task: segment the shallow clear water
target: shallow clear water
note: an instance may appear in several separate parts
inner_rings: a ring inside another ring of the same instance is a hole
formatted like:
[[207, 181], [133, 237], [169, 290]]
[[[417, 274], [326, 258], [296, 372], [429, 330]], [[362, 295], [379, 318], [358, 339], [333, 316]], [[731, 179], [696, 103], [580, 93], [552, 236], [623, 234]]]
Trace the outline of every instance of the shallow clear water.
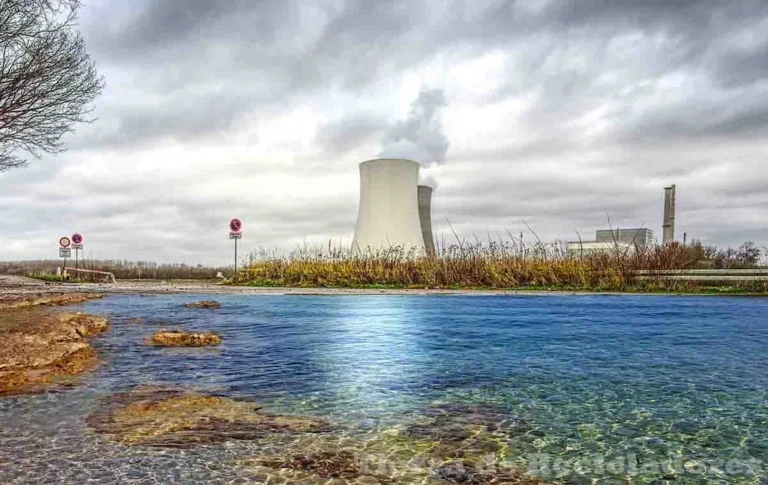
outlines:
[[[185, 309], [182, 303], [207, 297], [184, 295], [124, 295], [82, 304], [76, 308], [110, 317], [111, 329], [92, 341], [106, 362], [72, 389], [0, 399], [0, 483], [207, 482], [257, 478], [237, 460], [261, 453], [264, 443], [241, 441], [184, 450], [132, 447], [114, 443], [88, 429], [85, 419], [94, 409], [99, 398], [143, 384], [175, 385], [262, 402], [269, 410], [326, 417], [341, 424], [346, 435], [370, 435], [410, 423], [431, 406], [443, 404], [483, 405], [525, 421], [528, 432], [511, 438], [504, 458], [542, 477], [569, 483], [625, 483], [768, 483], [768, 299], [726, 297], [601, 295], [486, 296], [263, 296], [217, 295], [221, 310]], [[166, 328], [216, 331], [224, 338], [221, 347], [201, 349], [170, 349], [147, 346], [143, 341], [164, 322]], [[144, 324], [130, 323], [132, 317], [144, 317]]]

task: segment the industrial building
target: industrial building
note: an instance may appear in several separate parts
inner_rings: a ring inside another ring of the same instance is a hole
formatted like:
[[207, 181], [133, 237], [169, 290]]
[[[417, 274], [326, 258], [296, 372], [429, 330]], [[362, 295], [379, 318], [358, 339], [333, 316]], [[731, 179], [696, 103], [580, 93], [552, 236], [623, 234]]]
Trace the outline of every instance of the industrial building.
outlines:
[[633, 228], [629, 229], [617, 229], [597, 230], [595, 240], [569, 242], [567, 248], [569, 254], [573, 256], [582, 256], [597, 253], [618, 251], [631, 254], [642, 251], [653, 245], [653, 231], [646, 228]]
[[424, 254], [434, 254], [434, 247], [431, 224], [431, 206], [432, 188], [418, 185], [420, 164], [414, 161], [403, 159], [374, 159], [359, 164], [360, 178], [360, 197], [358, 215], [353, 243], [353, 250], [365, 253], [370, 253], [397, 248]]
[[633, 228], [629, 229], [618, 229], [596, 230], [596, 242], [619, 242], [633, 245], [640, 249], [644, 249], [653, 245], [654, 234], [652, 230], [645, 228]]
[[[575, 256], [582, 256], [597, 253], [618, 251], [633, 253], [642, 251], [654, 245], [654, 236], [652, 230], [645, 228], [631, 228], [629, 229], [617, 229], [597, 230], [595, 240], [589, 241], [574, 241], [568, 243], [567, 248], [569, 254]], [[665, 187], [663, 220], [662, 229], [663, 227], [662, 244], [674, 243], [676, 185]]]

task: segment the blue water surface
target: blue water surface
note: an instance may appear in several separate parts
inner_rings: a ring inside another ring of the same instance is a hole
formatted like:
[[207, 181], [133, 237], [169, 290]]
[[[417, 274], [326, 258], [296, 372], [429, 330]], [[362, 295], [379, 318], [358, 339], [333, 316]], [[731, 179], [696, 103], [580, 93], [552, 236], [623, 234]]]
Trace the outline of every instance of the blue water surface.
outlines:
[[[768, 452], [768, 299], [706, 296], [565, 295], [467, 296], [460, 295], [402, 296], [216, 295], [221, 309], [185, 309], [184, 302], [211, 297], [202, 295], [115, 295], [81, 305], [78, 309], [110, 317], [111, 329], [92, 341], [105, 363], [70, 390], [0, 399], [0, 483], [133, 481], [149, 483], [226, 481], [237, 477], [237, 471], [214, 465], [251, 452], [256, 443], [230, 443], [193, 450], [149, 450], [111, 445], [87, 429], [84, 420], [101, 397], [142, 384], [173, 385], [259, 401], [273, 411], [318, 415], [365, 430], [394, 428], [419, 410], [440, 403], [482, 404], [504, 410], [526, 421], [532, 431], [516, 438], [505, 456], [545, 478], [573, 483], [766, 483]], [[145, 340], [159, 327], [218, 332], [224, 340], [217, 348], [172, 349], [147, 346]]]

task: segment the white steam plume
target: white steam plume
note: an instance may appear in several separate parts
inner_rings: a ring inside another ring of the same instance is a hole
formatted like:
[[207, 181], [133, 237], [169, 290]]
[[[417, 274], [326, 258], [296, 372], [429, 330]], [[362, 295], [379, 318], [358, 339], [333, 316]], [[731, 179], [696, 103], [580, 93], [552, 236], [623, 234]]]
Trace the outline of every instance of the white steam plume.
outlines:
[[420, 163], [429, 173], [422, 178], [421, 183], [436, 188], [436, 181], [431, 167], [444, 161], [449, 147], [449, 142], [443, 131], [440, 117], [442, 109], [448, 105], [443, 91], [439, 89], [434, 90], [422, 90], [416, 100], [412, 103], [408, 117], [404, 120], [398, 121], [384, 136], [381, 141], [382, 150], [378, 157], [383, 158], [402, 158], [411, 159]]

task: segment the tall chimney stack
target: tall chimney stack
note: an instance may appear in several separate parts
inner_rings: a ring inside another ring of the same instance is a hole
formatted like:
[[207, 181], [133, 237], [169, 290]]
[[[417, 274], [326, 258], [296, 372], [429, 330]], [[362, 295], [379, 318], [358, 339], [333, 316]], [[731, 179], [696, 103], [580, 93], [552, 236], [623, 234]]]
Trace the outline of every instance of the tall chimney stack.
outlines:
[[666, 245], [666, 244], [674, 241], [675, 217], [675, 197], [676, 187], [674, 184], [668, 187], [665, 187], [664, 214], [663, 227], [663, 236], [662, 243]]
[[418, 185], [418, 206], [421, 228], [426, 254], [431, 256], [435, 254], [435, 247], [432, 229], [431, 212], [431, 202], [433, 190], [430, 186]]

